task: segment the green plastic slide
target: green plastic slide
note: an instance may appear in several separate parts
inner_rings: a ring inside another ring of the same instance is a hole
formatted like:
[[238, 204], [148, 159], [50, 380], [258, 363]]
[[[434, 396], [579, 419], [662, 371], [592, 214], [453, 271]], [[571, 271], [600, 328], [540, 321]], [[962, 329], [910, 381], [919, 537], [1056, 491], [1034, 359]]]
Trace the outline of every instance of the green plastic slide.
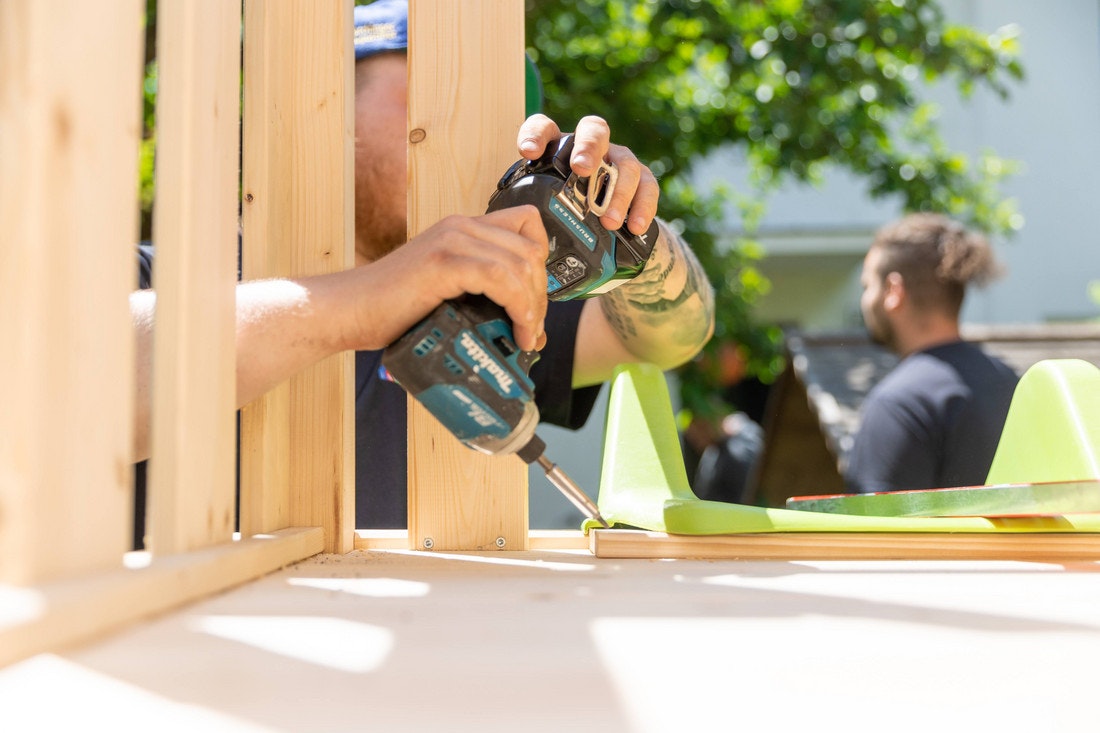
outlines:
[[[598, 503], [602, 515], [613, 525], [685, 535], [703, 535], [782, 532], [1100, 532], [1100, 514], [1081, 514], [1053, 517], [991, 519], [978, 517], [941, 518], [867, 517], [757, 507], [700, 500], [692, 493], [681, 453], [665, 375], [653, 365], [628, 365], [618, 368], [611, 384]], [[1092, 417], [1091, 452], [1094, 459], [1098, 442], [1095, 421], [1100, 414], [1100, 391], [1092, 386], [1093, 401], [1081, 403]], [[1058, 421], [1053, 419], [1043, 425], [1053, 431]], [[585, 531], [599, 525], [589, 521], [583, 524]], [[997, 480], [1009, 481], [1004, 475]]]
[[1100, 478], [1100, 369], [1086, 361], [1074, 359], [1041, 360], [1024, 373], [1015, 392], [986, 484], [1076, 481]]

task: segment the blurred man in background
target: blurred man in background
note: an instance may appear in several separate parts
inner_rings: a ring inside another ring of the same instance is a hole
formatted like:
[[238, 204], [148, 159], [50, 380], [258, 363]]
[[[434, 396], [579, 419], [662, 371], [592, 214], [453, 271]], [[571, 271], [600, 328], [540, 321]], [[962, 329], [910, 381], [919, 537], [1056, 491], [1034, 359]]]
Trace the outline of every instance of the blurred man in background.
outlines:
[[844, 478], [850, 491], [858, 493], [980, 485], [985, 483], [1019, 376], [1008, 366], [960, 337], [959, 316], [968, 285], [983, 285], [1001, 273], [988, 240], [942, 215], [912, 214], [882, 228], [875, 236], [863, 264], [861, 312], [872, 339], [895, 352], [902, 360], [868, 395], [861, 408], [861, 420]]

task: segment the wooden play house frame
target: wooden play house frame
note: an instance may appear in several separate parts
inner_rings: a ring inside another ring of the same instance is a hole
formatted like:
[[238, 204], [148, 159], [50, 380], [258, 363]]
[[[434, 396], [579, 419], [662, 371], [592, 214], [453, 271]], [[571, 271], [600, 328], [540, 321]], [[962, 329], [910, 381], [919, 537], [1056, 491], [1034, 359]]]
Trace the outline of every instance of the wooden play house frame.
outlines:
[[[354, 73], [351, 0], [162, 0], [158, 5], [157, 199], [154, 225], [157, 301], [154, 385], [136, 385], [128, 297], [134, 288], [143, 3], [7, 0], [0, 4], [0, 200], [5, 233], [0, 281], [3, 407], [0, 411], [0, 665], [72, 642], [236, 584], [321, 552], [343, 553], [378, 542], [441, 549], [528, 549], [527, 474], [522, 462], [488, 460], [461, 446], [414, 403], [410, 408], [410, 532], [386, 538], [354, 530], [353, 354], [347, 352], [314, 366], [241, 410], [240, 539], [234, 539], [234, 294], [239, 220], [245, 279], [321, 274], [353, 266]], [[450, 213], [481, 214], [486, 194], [515, 155], [513, 138], [523, 115], [523, 4], [517, 0], [410, 0], [409, 224], [412, 234]], [[129, 554], [134, 390], [153, 389], [147, 554]]]
[[[246, 280], [338, 272], [353, 265], [354, 80], [351, 0], [160, 0], [158, 6], [158, 97], [156, 330], [153, 385], [136, 384], [128, 297], [134, 289], [142, 1], [0, 0], [0, 221], [5, 225], [0, 274], [0, 437], [0, 665], [63, 646], [250, 580], [316, 554], [385, 547], [488, 551], [591, 547], [580, 531], [539, 536], [528, 529], [527, 469], [519, 460], [489, 459], [463, 447], [413, 401], [409, 407], [409, 532], [384, 533], [354, 528], [353, 354], [343, 353], [306, 370], [241, 410], [239, 513], [234, 487], [234, 303], [239, 226]], [[518, 0], [409, 0], [408, 219], [412, 235], [451, 213], [480, 214], [500, 172], [515, 160], [514, 135], [523, 115], [523, 3]], [[1010, 558], [1051, 561], [1100, 558], [1100, 534], [1006, 536], [772, 533], [702, 537], [614, 531], [593, 533], [591, 548], [599, 557]], [[134, 392], [151, 389], [153, 397], [147, 552], [130, 554]]]

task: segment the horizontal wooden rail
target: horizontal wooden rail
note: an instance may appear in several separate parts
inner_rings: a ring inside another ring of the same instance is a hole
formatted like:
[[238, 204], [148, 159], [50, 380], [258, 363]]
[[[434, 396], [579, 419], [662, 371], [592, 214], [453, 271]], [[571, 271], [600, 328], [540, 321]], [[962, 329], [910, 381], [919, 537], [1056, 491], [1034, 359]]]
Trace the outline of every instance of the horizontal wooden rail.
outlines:
[[634, 530], [592, 530], [590, 534], [591, 550], [599, 558], [674, 558], [772, 560], [998, 560], [1041, 562], [1064, 562], [1100, 559], [1100, 534], [1066, 533], [968, 533], [830, 532], [820, 533], [798, 532], [703, 536], [671, 535], [666, 533]]
[[[533, 529], [528, 532], [527, 548], [508, 547], [507, 544], [496, 549], [505, 551], [524, 550], [589, 550], [589, 538], [580, 530], [543, 530]], [[404, 530], [368, 530], [360, 529], [355, 531], [354, 550], [363, 550], [408, 549], [409, 545], [408, 532]]]
[[44, 651], [53, 650], [115, 630], [128, 623], [238, 585], [321, 552], [324, 544], [323, 529], [315, 528], [290, 528], [234, 542], [180, 554], [154, 558], [145, 567], [85, 574], [77, 578], [29, 586], [0, 585], [0, 665], [5, 665]]

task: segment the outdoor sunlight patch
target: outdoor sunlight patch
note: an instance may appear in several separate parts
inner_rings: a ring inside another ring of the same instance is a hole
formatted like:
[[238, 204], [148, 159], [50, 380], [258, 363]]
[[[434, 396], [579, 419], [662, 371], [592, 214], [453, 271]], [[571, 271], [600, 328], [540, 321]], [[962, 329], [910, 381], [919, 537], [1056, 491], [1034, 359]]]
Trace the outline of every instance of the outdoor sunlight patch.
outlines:
[[11, 627], [21, 623], [25, 623], [40, 616], [46, 609], [46, 601], [43, 594], [31, 588], [24, 588], [12, 585], [0, 584], [0, 629]]
[[286, 582], [293, 586], [307, 587], [330, 591], [342, 592], [354, 595], [379, 598], [407, 598], [427, 596], [431, 587], [428, 583], [392, 578], [291, 578]]
[[105, 729], [127, 730], [127, 723], [145, 722], [141, 729], [183, 731], [235, 731], [242, 733], [270, 731], [268, 727], [198, 704], [185, 703], [64, 657], [51, 654], [41, 654], [0, 671], [0, 680], [4, 687], [3, 703], [4, 731], [99, 729], [96, 721], [103, 723]]
[[311, 616], [200, 616], [190, 625], [193, 630], [308, 663], [352, 673], [364, 673], [376, 670], [386, 659], [394, 645], [393, 632], [381, 627], [334, 618]]

